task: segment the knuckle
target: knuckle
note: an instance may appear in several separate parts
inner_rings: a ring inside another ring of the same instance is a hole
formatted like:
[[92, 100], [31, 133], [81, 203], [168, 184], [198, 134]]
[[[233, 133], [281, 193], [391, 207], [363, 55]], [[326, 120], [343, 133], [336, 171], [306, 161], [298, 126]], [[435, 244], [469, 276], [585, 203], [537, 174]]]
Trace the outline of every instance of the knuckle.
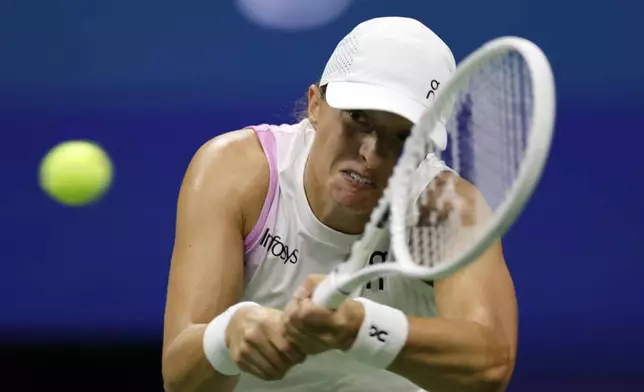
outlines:
[[249, 345], [244, 341], [242, 341], [239, 346], [239, 348], [235, 354], [238, 359], [239, 360], [243, 360], [248, 358], [250, 354], [251, 351]]
[[302, 324], [306, 324], [308, 319], [313, 316], [313, 311], [311, 307], [306, 306], [302, 306], [298, 308], [296, 312], [296, 316], [297, 320], [301, 322]]
[[292, 323], [295, 316], [296, 308], [292, 306], [288, 306], [285, 310], [283, 314], [284, 321], [286, 325]]
[[297, 310], [298, 313], [294, 313], [289, 317], [288, 321], [285, 326], [285, 330], [289, 331], [289, 333], [293, 333], [296, 330], [301, 328], [303, 323], [302, 317], [301, 316]]
[[251, 326], [246, 330], [246, 334], [250, 336], [254, 336], [260, 334], [261, 334], [262, 326], [262, 324], [260, 323], [256, 323]]
[[265, 381], [274, 381], [274, 380], [270, 374], [261, 373], [256, 375], [257, 377]]
[[244, 341], [253, 344], [257, 344], [261, 339], [264, 334], [262, 330], [257, 326], [254, 326], [248, 329], [244, 335]]
[[241, 354], [239, 351], [235, 351], [237, 352], [232, 352], [230, 355], [232, 361], [241, 368], [241, 366], [244, 362]]
[[283, 341], [275, 343], [275, 347], [281, 352], [283, 353], [290, 354], [294, 352], [293, 347], [290, 343], [285, 341]]
[[301, 363], [305, 360], [307, 355], [302, 351], [296, 350], [294, 350], [293, 353], [294, 358], [296, 362], [297, 363]]
[[240, 361], [242, 362], [236, 362], [236, 364], [241, 371], [245, 373], [250, 373], [255, 375], [252, 370], [252, 369], [246, 362]]
[[270, 370], [264, 371], [263, 375], [263, 379], [267, 381], [275, 381], [279, 380], [283, 378], [286, 372], [280, 369], [272, 369]]
[[267, 374], [264, 379], [266, 381], [276, 381], [280, 380], [284, 377], [284, 373], [270, 373], [272, 374]]

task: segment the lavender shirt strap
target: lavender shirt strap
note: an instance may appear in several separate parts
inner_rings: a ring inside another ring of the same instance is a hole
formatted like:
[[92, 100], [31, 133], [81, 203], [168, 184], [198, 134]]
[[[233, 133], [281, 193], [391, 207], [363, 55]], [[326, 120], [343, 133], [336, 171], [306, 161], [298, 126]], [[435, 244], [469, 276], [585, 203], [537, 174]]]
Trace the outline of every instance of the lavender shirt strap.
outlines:
[[253, 229], [244, 240], [245, 253], [249, 252], [254, 248], [257, 243], [268, 218], [273, 201], [277, 194], [278, 186], [277, 158], [276, 153], [276, 144], [275, 137], [268, 125], [261, 125], [252, 127], [257, 134], [268, 161], [270, 172], [269, 188], [261, 212], [259, 219]]

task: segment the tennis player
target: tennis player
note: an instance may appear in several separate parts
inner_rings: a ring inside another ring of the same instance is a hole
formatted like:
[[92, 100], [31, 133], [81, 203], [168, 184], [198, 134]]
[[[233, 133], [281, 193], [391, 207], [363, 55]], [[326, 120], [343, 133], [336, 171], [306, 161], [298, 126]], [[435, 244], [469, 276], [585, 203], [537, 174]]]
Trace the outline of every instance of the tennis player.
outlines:
[[[179, 195], [174, 249], [170, 271], [164, 332], [163, 375], [167, 392], [236, 391], [365, 391], [414, 392], [497, 391], [504, 389], [513, 371], [517, 338], [517, 309], [513, 285], [498, 242], [467, 268], [441, 281], [425, 282], [399, 277], [383, 277], [364, 286], [356, 299], [347, 300], [335, 313], [312, 305], [309, 298], [316, 284], [350, 253], [386, 185], [411, 128], [455, 69], [455, 60], [448, 46], [420, 21], [396, 16], [368, 20], [355, 27], [336, 47], [319, 82], [309, 87], [307, 117], [296, 124], [251, 126], [218, 136], [204, 144], [195, 154], [185, 175]], [[429, 160], [428, 180], [459, 177], [437, 159]], [[380, 263], [392, 258], [388, 243], [383, 243], [366, 262]], [[448, 139], [442, 127], [433, 136], [436, 145], [444, 149]], [[455, 188], [464, 195], [473, 190], [464, 180]], [[375, 339], [388, 342], [379, 350], [369, 343]], [[371, 327], [374, 319], [387, 326], [386, 330]]]

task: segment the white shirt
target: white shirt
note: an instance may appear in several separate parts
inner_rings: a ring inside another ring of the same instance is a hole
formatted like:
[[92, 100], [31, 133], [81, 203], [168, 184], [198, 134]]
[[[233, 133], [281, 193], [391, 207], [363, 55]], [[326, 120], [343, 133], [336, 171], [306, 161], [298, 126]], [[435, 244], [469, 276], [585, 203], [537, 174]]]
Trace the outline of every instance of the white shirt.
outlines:
[[[328, 274], [336, 264], [346, 259], [350, 252], [351, 245], [360, 237], [338, 232], [322, 224], [314, 215], [305, 196], [303, 177], [307, 157], [315, 134], [306, 120], [296, 125], [263, 125], [255, 127], [271, 167], [271, 177], [269, 191], [259, 220], [254, 230], [246, 239], [244, 301], [253, 301], [264, 306], [283, 309], [290, 300], [294, 291], [306, 277], [312, 274]], [[235, 391], [251, 391], [255, 392], [274, 391], [312, 391], [365, 391], [416, 392], [422, 390], [407, 380], [393, 373], [368, 367], [348, 357], [340, 351], [329, 351], [316, 356], [311, 356], [303, 363], [292, 368], [282, 380], [266, 382], [249, 374], [243, 373]], [[436, 315], [433, 287], [428, 283], [401, 277], [392, 276], [375, 280], [363, 288], [360, 295], [380, 303], [397, 308], [409, 315], [421, 317], [431, 317]], [[369, 263], [385, 262], [390, 254], [389, 243], [386, 239], [370, 257]], [[442, 162], [435, 160], [435, 173], [447, 169]]]

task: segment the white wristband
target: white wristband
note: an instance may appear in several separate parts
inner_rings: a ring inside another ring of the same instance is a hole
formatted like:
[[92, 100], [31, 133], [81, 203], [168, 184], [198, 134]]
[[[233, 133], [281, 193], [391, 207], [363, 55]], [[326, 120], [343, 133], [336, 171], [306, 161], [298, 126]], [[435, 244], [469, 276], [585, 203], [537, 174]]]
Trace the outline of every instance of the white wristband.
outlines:
[[364, 319], [355, 341], [351, 348], [345, 353], [359, 361], [381, 369], [387, 368], [395, 359], [406, 343], [408, 332], [408, 320], [405, 314], [400, 310], [374, 302], [365, 298], [359, 297], [354, 299], [361, 302], [364, 308]]
[[226, 342], [226, 330], [231, 319], [239, 309], [250, 306], [260, 306], [253, 302], [241, 302], [231, 306], [225, 311], [212, 320], [207, 326], [203, 336], [203, 349], [206, 357], [215, 370], [225, 375], [231, 376], [239, 374], [241, 372], [231, 357]]

